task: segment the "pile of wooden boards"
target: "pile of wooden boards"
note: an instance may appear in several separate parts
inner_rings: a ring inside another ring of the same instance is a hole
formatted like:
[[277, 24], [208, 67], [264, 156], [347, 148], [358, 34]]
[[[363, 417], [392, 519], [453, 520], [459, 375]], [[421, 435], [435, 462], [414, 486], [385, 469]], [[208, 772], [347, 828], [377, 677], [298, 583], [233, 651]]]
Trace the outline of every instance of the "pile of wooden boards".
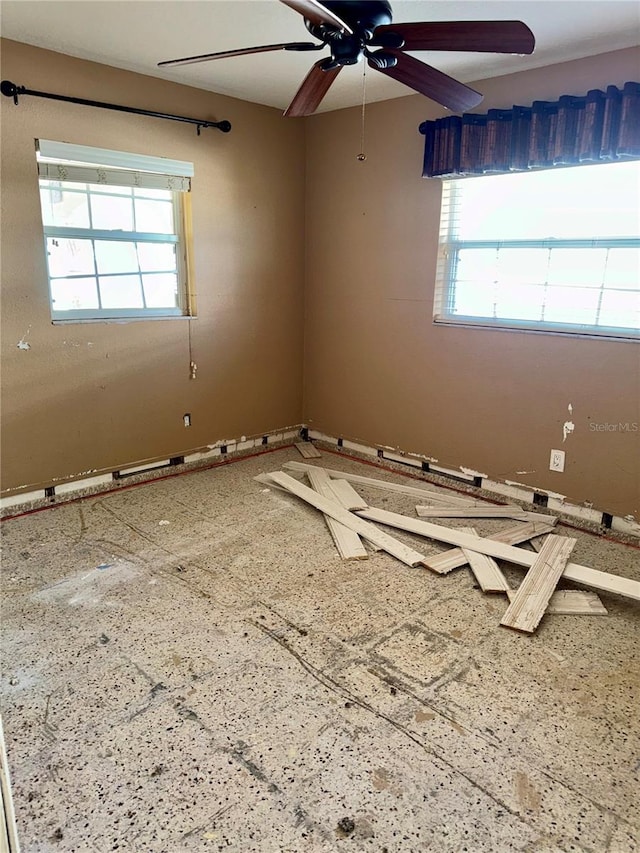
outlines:
[[[500, 624], [527, 633], [534, 632], [544, 614], [607, 614], [596, 593], [571, 590], [556, 592], [556, 586], [561, 577], [591, 588], [621, 595], [640, 601], [640, 582], [569, 562], [576, 539], [551, 533], [557, 520], [555, 516], [529, 512], [516, 505], [502, 506], [426, 488], [376, 479], [299, 462], [288, 462], [282, 467], [307, 476], [310, 488], [283, 470], [257, 476], [258, 481], [297, 496], [322, 512], [341, 556], [345, 559], [368, 559], [366, 545], [373, 550], [384, 550], [408, 566], [423, 566], [438, 574], [446, 574], [459, 567], [469, 565], [482, 592], [504, 594], [509, 602]], [[417, 518], [370, 506], [353, 488], [353, 484], [410, 496], [417, 500]], [[473, 527], [451, 528], [430, 522], [427, 518], [507, 518], [518, 522], [489, 537], [480, 537]], [[456, 547], [435, 556], [425, 556], [379, 528], [377, 524], [399, 529]], [[526, 577], [517, 589], [512, 589], [496, 559], [527, 569]], [[535, 550], [514, 547], [529, 542]]]

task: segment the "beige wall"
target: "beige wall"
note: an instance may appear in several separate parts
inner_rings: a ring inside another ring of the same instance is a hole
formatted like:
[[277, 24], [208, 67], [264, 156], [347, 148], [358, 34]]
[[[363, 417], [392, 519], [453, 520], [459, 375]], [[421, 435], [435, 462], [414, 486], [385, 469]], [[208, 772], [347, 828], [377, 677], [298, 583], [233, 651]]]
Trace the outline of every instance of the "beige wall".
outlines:
[[[420, 178], [423, 140], [417, 129], [420, 122], [444, 113], [417, 95], [367, 106], [366, 163], [358, 162], [360, 111], [356, 108], [315, 116], [307, 121], [307, 285], [305, 349], [305, 418], [310, 426], [330, 434], [429, 455], [448, 466], [465, 466], [501, 478], [552, 490], [616, 515], [640, 514], [640, 433], [591, 432], [589, 423], [640, 422], [640, 347], [633, 343], [580, 339], [556, 335], [434, 326], [431, 319], [439, 217], [440, 182]], [[476, 83], [486, 97], [478, 111], [548, 98], [638, 79], [637, 53], [628, 50]], [[565, 474], [548, 472], [550, 449], [566, 450]], [[575, 432], [562, 444], [562, 427], [572, 403]]]
[[[431, 323], [440, 184], [420, 178], [422, 143], [417, 124], [442, 112], [417, 95], [367, 106], [367, 161], [359, 163], [359, 109], [320, 114], [304, 122], [282, 120], [279, 111], [5, 41], [1, 76], [28, 87], [187, 115], [232, 121], [231, 134], [205, 130], [200, 138], [191, 127], [28, 97], [17, 107], [2, 97], [2, 489], [33, 488], [83, 474], [188, 452], [221, 439], [256, 434], [302, 422], [331, 434], [429, 455], [448, 467], [462, 465], [502, 478], [550, 489], [617, 515], [640, 514], [640, 434], [591, 432], [589, 422], [640, 422], [640, 348], [636, 344], [545, 335], [436, 327]], [[187, 320], [52, 325], [49, 316], [33, 141], [37, 136], [193, 161], [196, 172], [193, 194], [195, 261], [199, 316], [191, 325], [198, 379], [190, 381]], [[486, 96], [480, 111], [638, 79], [634, 51], [621, 52], [477, 83]], [[566, 473], [548, 472], [550, 448], [567, 450]], [[303, 297], [306, 198], [306, 293], [304, 311], [304, 403], [302, 407]], [[562, 446], [562, 427], [572, 403], [575, 433]], [[186, 431], [181, 420], [190, 411], [194, 425]], [[16, 346], [24, 338], [31, 349]]]
[[[278, 111], [7, 41], [2, 44], [2, 78], [30, 88], [196, 117], [231, 120], [234, 129], [228, 134], [206, 129], [199, 138], [193, 126], [27, 97], [17, 106], [2, 96], [2, 489], [52, 484], [53, 480], [187, 452], [222, 439], [262, 433], [301, 422], [304, 207], [304, 128], [300, 122], [284, 121]], [[198, 367], [196, 381], [189, 380], [188, 320], [53, 325], [50, 321], [34, 145], [38, 137], [191, 161], [196, 165], [192, 192], [198, 317], [192, 324], [193, 355]], [[182, 426], [185, 412], [192, 413], [192, 428]], [[16, 346], [22, 338], [31, 345], [28, 351]]]

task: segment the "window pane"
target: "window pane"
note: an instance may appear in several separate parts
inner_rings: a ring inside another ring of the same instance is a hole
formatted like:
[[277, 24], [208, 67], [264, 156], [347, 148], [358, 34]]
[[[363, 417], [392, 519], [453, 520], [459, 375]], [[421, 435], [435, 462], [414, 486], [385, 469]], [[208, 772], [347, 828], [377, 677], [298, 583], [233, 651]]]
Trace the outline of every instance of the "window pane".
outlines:
[[100, 294], [103, 308], [144, 308], [140, 278], [138, 275], [125, 275], [123, 276], [108, 276], [99, 278]]
[[55, 311], [97, 309], [99, 305], [96, 278], [78, 278], [76, 279], [52, 279], [51, 284], [51, 290], [52, 306]]
[[610, 249], [607, 258], [604, 283], [606, 287], [629, 289], [637, 290], [640, 285], [640, 248], [621, 248], [619, 249]]
[[113, 195], [122, 195], [131, 197], [132, 193], [132, 189], [128, 187], [113, 186], [105, 184], [89, 184], [88, 187], [91, 192]]
[[143, 272], [160, 271], [172, 271], [176, 269], [176, 255], [175, 244], [151, 243], [139, 243], [137, 245], [138, 256], [140, 267]]
[[550, 284], [568, 286], [585, 286], [600, 287], [604, 279], [607, 249], [553, 249], [550, 253], [550, 258], [548, 280]]
[[52, 278], [65, 277], [75, 275], [90, 275], [95, 273], [92, 240], [76, 239], [47, 238], [46, 244], [47, 248], [49, 273]]
[[600, 291], [595, 289], [571, 287], [549, 287], [547, 291], [545, 301], [544, 321], [551, 322], [581, 324], [594, 324], [596, 321], [600, 296]]
[[174, 234], [173, 211], [173, 204], [170, 202], [156, 201], [136, 198], [135, 203], [136, 231], [144, 233], [163, 233]]
[[152, 189], [142, 188], [134, 188], [133, 192], [136, 198], [142, 198], [159, 199], [168, 201], [172, 201], [172, 192], [169, 190]]
[[456, 283], [454, 298], [453, 313], [457, 315], [484, 317], [491, 318], [495, 317], [495, 299], [492, 286], [486, 286], [481, 283], [464, 281]]
[[523, 320], [540, 320], [542, 316], [542, 306], [545, 290], [544, 285], [536, 284], [514, 284], [507, 282], [502, 282], [497, 286], [496, 313], [497, 318]]
[[458, 281], [473, 281], [487, 284], [495, 282], [498, 276], [498, 251], [495, 247], [491, 249], [463, 249], [458, 252], [456, 273]]
[[159, 308], [168, 307], [178, 307], [178, 282], [177, 275], [161, 273], [159, 274], [143, 275], [142, 277], [147, 307]]
[[91, 195], [92, 227], [96, 229], [134, 231], [133, 220], [132, 199], [120, 196], [96, 195]]
[[633, 293], [617, 291], [603, 291], [598, 323], [602, 326], [616, 326], [626, 328], [640, 329], [640, 293]]
[[135, 243], [122, 241], [109, 241], [95, 240], [95, 251], [98, 273], [103, 274], [126, 273], [138, 273], [138, 263]]
[[41, 198], [41, 205], [44, 225], [63, 227], [77, 227], [86, 228], [90, 227], [87, 193], [77, 192], [71, 192], [54, 187], [52, 188], [41, 188], [40, 192]]
[[547, 280], [550, 256], [550, 249], [535, 249], [523, 248], [509, 249], [501, 248], [498, 253], [498, 266], [496, 278], [505, 284], [542, 284]]

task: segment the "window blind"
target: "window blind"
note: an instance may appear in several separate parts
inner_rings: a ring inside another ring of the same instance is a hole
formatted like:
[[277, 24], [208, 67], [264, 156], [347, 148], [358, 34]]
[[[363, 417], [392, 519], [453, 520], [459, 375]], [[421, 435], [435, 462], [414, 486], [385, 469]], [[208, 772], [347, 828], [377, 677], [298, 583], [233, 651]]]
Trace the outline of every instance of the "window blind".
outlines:
[[37, 140], [39, 178], [57, 181], [135, 187], [150, 189], [162, 189], [179, 192], [189, 192], [194, 171], [192, 163], [164, 158], [46, 140]]

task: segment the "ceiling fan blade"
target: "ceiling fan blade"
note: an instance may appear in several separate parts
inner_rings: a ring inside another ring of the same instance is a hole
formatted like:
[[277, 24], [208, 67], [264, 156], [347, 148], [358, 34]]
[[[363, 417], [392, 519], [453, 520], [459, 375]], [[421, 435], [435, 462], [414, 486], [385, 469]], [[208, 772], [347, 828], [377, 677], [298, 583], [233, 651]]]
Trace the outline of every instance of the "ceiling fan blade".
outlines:
[[[477, 106], [484, 98], [481, 94], [438, 70], [398, 50], [386, 49], [369, 55], [368, 60], [369, 66], [397, 80], [438, 103], [455, 111], [463, 111]], [[391, 67], [382, 67], [386, 57], [393, 57], [398, 61]]]
[[370, 44], [384, 46], [385, 34], [396, 34], [404, 39], [403, 50], [437, 50], [483, 52], [518, 54], [531, 54], [535, 46], [535, 39], [533, 33], [522, 21], [466, 21], [464, 22], [424, 22], [391, 24], [377, 27]]
[[340, 65], [325, 71], [323, 65], [326, 60], [320, 60], [314, 64], [284, 114], [288, 117], [299, 117], [311, 115], [317, 108], [341, 69]]
[[309, 42], [294, 42], [290, 43], [283, 43], [231, 50], [200, 55], [159, 62], [158, 67], [188, 65], [213, 60], [280, 50], [300, 51], [304, 51], [321, 49], [325, 45]]
[[298, 12], [306, 19], [317, 25], [328, 24], [352, 35], [353, 31], [342, 19], [327, 8], [318, 0], [281, 0], [281, 2]]

